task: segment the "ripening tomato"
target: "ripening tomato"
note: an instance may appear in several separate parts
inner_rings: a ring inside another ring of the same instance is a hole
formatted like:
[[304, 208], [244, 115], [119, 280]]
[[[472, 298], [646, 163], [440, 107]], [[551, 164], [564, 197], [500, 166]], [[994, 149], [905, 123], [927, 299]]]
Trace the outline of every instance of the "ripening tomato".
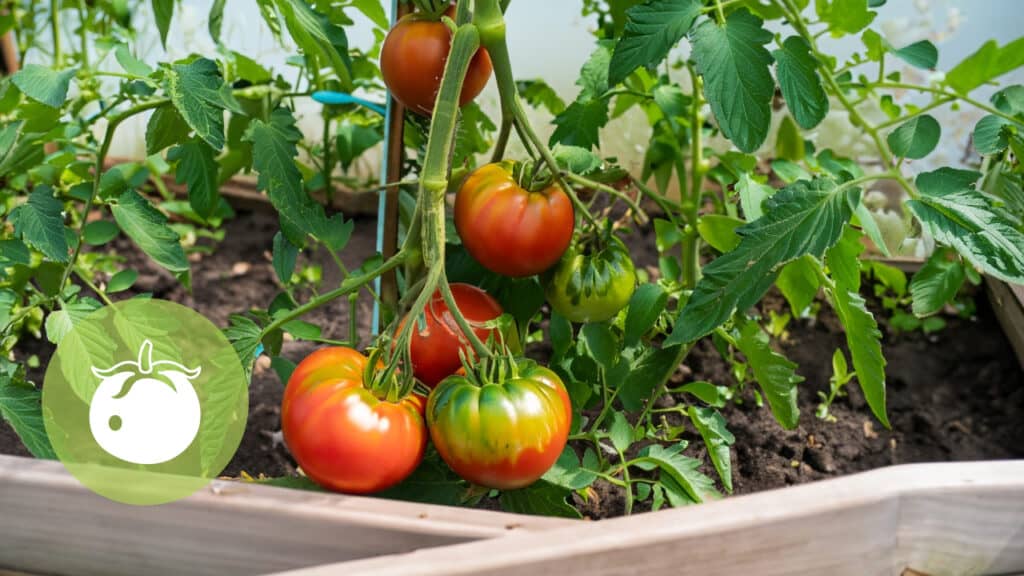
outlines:
[[[384, 81], [394, 97], [411, 110], [422, 115], [432, 115], [451, 46], [451, 31], [443, 22], [432, 20], [420, 13], [413, 13], [401, 18], [389, 32], [381, 49], [380, 64]], [[474, 99], [485, 87], [492, 73], [492, 64], [486, 49], [480, 48], [470, 63], [460, 95], [460, 106]], [[454, 7], [448, 10], [449, 17], [454, 17]]]
[[612, 236], [593, 245], [576, 246], [568, 250], [556, 267], [547, 274], [545, 292], [549, 303], [554, 310], [572, 322], [601, 322], [613, 317], [628, 304], [635, 289], [637, 279], [634, 265], [624, 244], [616, 237]]
[[423, 458], [427, 434], [422, 414], [423, 399], [413, 395], [396, 402], [379, 399], [363, 385], [368, 359], [356, 350], [344, 347], [329, 347], [318, 350], [304, 359], [295, 369], [287, 384], [281, 410], [282, 428], [286, 444], [306, 475], [323, 487], [342, 492], [362, 494], [376, 492], [397, 484], [414, 471]]
[[[437, 290], [424, 310], [425, 324], [422, 330], [414, 326], [410, 342], [410, 353], [414, 375], [425, 384], [432, 387], [448, 376], [455, 373], [462, 365], [459, 352], [472, 353], [472, 348], [465, 339], [451, 312], [439, 291]], [[483, 324], [502, 315], [503, 311], [499, 303], [482, 289], [467, 284], [453, 283], [451, 287], [453, 297], [463, 315], [473, 328], [474, 333], [485, 343], [493, 329], [484, 328]], [[408, 320], [407, 316], [399, 327], [398, 332]]]
[[457, 193], [454, 212], [455, 225], [468, 252], [487, 269], [506, 276], [519, 277], [531, 276], [545, 271], [557, 262], [571, 242], [574, 228], [574, 213], [571, 201], [563, 190], [554, 184], [536, 192], [528, 191], [518, 184], [513, 176], [515, 165], [511, 162], [486, 164], [469, 175]]
[[426, 415], [431, 437], [441, 457], [462, 478], [485, 487], [508, 490], [524, 487], [536, 481], [555, 463], [566, 444], [572, 419], [570, 398], [561, 380], [553, 371], [529, 361], [508, 364], [508, 370], [501, 381], [487, 381], [486, 375], [478, 375], [477, 380], [461, 375], [451, 376], [438, 385], [428, 399]]

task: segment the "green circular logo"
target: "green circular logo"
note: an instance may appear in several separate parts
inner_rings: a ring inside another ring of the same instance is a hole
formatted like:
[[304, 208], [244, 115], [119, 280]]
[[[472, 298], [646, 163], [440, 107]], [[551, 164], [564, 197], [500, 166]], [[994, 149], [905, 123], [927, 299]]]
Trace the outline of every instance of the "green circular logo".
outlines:
[[73, 329], [62, 339], [47, 368], [42, 395], [45, 428], [58, 457], [78, 480], [95, 492], [112, 500], [135, 505], [153, 505], [173, 501], [194, 493], [218, 475], [233, 457], [244, 432], [248, 410], [248, 381], [237, 353], [221, 332], [209, 320], [189, 308], [164, 300], [134, 299], [116, 303], [73, 321]]

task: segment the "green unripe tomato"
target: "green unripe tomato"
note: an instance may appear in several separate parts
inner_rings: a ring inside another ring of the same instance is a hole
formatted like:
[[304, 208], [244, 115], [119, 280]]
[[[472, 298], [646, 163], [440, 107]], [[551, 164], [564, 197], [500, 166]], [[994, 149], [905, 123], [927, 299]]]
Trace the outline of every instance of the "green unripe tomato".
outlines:
[[568, 320], [580, 323], [605, 321], [613, 317], [628, 304], [635, 289], [637, 278], [634, 265], [624, 244], [616, 237], [611, 237], [592, 247], [573, 245], [546, 276], [546, 296], [553, 309]]

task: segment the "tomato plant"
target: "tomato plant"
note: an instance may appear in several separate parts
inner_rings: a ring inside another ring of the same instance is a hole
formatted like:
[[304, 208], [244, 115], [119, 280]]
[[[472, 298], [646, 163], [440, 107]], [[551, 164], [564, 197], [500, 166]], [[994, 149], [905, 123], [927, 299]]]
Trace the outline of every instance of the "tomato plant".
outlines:
[[324, 487], [350, 493], [373, 493], [395, 485], [412, 473], [423, 458], [427, 433], [423, 418], [423, 399], [415, 395], [379, 397], [365, 385], [372, 382], [378, 368], [360, 352], [344, 347], [327, 347], [316, 351], [298, 364], [287, 383], [281, 407], [282, 432], [291, 452], [308, 477]]
[[560, 378], [552, 370], [530, 363], [500, 358], [467, 375], [458, 375], [447, 378], [431, 393], [427, 405], [427, 419], [431, 437], [440, 455], [449, 466], [464, 479], [481, 486], [506, 490], [522, 488], [532, 484], [548, 471], [561, 454], [566, 443], [572, 418], [571, 405], [568, 394]]
[[[506, 36], [505, 12], [523, 8], [505, 0], [415, 0], [417, 15], [392, 23], [380, 2], [259, 1], [267, 29], [298, 50], [276, 71], [227, 46], [219, 28], [231, 14], [214, 1], [208, 31], [219, 49], [203, 56], [161, 62], [142, 53], [134, 29], [150, 24], [166, 43], [176, 3], [163, 0], [140, 12], [140, 3], [4, 1], [0, 23], [12, 32], [23, 66], [0, 83], [0, 412], [39, 457], [53, 454], [38, 426], [38, 390], [28, 381], [18, 342], [41, 337], [58, 344], [80, 317], [114, 300], [143, 292], [134, 271], [113, 248], [129, 242], [189, 288], [192, 264], [214, 250], [234, 212], [219, 190], [224, 181], [250, 172], [279, 217], [279, 232], [268, 247], [277, 284], [269, 302], [239, 302], [224, 330], [249, 368], [259, 356], [288, 381], [292, 340], [347, 347], [345, 364], [373, 366], [371, 380], [347, 373], [343, 391], [369, 409], [392, 410], [413, 420], [415, 400], [399, 400], [415, 385], [437, 383], [465, 357], [466, 375], [449, 377], [433, 391], [434, 446], [409, 478], [386, 495], [467, 505], [494, 496], [506, 510], [578, 516], [575, 504], [600, 483], [622, 495], [623, 510], [689, 505], [730, 491], [738, 453], [727, 420], [735, 402], [761, 406], [788, 430], [800, 425], [799, 386], [820, 386], [822, 419], [848, 386], [859, 386], [874, 419], [889, 427], [882, 328], [862, 295], [866, 271], [901, 327], [936, 327], [964, 285], [990, 277], [1024, 284], [1023, 86], [991, 86], [1022, 65], [1020, 42], [989, 42], [940, 73], [937, 47], [926, 38], [899, 47], [877, 30], [885, 0], [635, 0], [583, 1], [581, 14], [594, 25], [595, 42], [568, 101], [542, 78], [517, 78]], [[398, 198], [395, 247], [349, 270], [341, 256], [356, 225], [323, 205], [339, 186]], [[542, 417], [520, 430], [501, 411], [488, 417], [511, 448], [492, 460], [482, 457], [483, 437], [461, 438], [471, 406], [491, 410], [491, 392], [542, 394], [536, 379], [564, 384], [554, 428]], [[829, 382], [807, 382], [777, 344], [788, 322], [802, 322], [829, 306], [845, 330]], [[296, 417], [289, 383], [285, 427], [297, 463], [326, 484], [343, 471], [317, 461], [347, 439], [309, 450], [299, 439], [337, 430]], [[388, 87], [413, 113], [392, 122], [390, 180], [381, 187], [353, 168], [384, 136], [385, 120], [377, 112]], [[981, 112], [966, 162], [938, 167], [937, 144], [953, 133], [935, 116], [949, 107]], [[313, 137], [299, 129], [297, 101], [326, 92], [356, 93], [372, 105], [330, 104], [321, 110]], [[714, 350], [732, 371], [722, 382], [694, 381], [682, 367], [695, 345]], [[113, 163], [109, 151], [126, 123], [146, 116], [146, 158]], [[864, 258], [869, 245], [874, 255], [912, 254], [926, 259], [910, 281]], [[347, 301], [352, 312], [346, 335], [305, 321], [309, 312]], [[638, 162], [612, 155], [624, 121], [641, 125]], [[359, 330], [355, 312], [360, 294], [372, 297], [381, 310], [378, 333]], [[350, 46], [346, 32], [357, 10], [374, 24], [372, 44]], [[493, 73], [500, 99], [497, 111], [469, 102]], [[774, 287], [789, 303], [786, 313], [760, 316], [757, 306]], [[484, 288], [502, 306], [466, 300], [458, 281]], [[375, 490], [409, 472], [397, 463], [386, 480], [341, 489]], [[831, 41], [845, 36], [857, 45], [851, 56], [835, 56]], [[534, 456], [515, 459], [527, 436], [544, 439]], [[632, 263], [635, 248], [651, 244], [657, 257]], [[884, 182], [899, 193], [878, 203], [873, 188]], [[411, 446], [380, 458], [417, 461]], [[337, 281], [326, 282], [320, 261], [337, 267]], [[313, 375], [309, 390], [341, 386]], [[368, 345], [378, 352], [371, 363], [354, 351]], [[482, 493], [466, 481], [501, 488]], [[183, 186], [186, 197], [177, 197], [167, 181]], [[551, 120], [542, 137], [534, 119]]]
[[528, 191], [512, 176], [516, 168], [510, 163], [484, 165], [468, 176], [456, 195], [454, 217], [455, 224], [464, 245], [471, 255], [488, 269], [500, 274], [516, 277], [532, 276], [545, 271], [557, 262], [571, 242], [574, 228], [574, 214], [570, 198], [556, 185], [548, 185], [537, 191]]
[[[410, 342], [410, 358], [415, 376], [425, 384], [432, 387], [448, 376], [455, 373], [462, 365], [460, 354], [472, 354], [472, 350], [465, 341], [462, 330], [439, 290], [426, 307], [423, 314], [424, 322], [422, 328], [414, 327]], [[499, 317], [503, 312], [501, 306], [483, 290], [466, 284], [454, 283], [450, 287], [453, 299], [465, 320], [471, 327], [477, 338], [485, 341], [493, 331], [484, 324]], [[400, 324], [397, 330], [401, 331], [404, 324]], [[408, 315], [403, 322], [410, 322]]]

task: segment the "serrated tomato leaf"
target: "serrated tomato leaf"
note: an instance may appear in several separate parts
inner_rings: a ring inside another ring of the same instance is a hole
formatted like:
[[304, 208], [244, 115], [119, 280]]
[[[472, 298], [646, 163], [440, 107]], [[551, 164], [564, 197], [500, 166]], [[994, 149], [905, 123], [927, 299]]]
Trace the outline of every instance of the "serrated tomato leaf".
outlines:
[[860, 189], [838, 185], [831, 179], [821, 178], [811, 182], [801, 180], [784, 188], [764, 202], [765, 214], [759, 219], [736, 230], [742, 239], [738, 247], [716, 259], [703, 270], [704, 275], [677, 319], [666, 346], [694, 341], [709, 333], [732, 317], [737, 310], [742, 311], [754, 305], [770, 288], [784, 264], [808, 254], [819, 257], [839, 240], [844, 226], [850, 219], [860, 200]]
[[614, 86], [622, 82], [634, 70], [639, 67], [651, 67], [659, 64], [688, 32], [697, 16], [701, 13], [702, 3], [698, 0], [651, 0], [629, 8], [626, 12], [626, 22], [622, 36], [616, 45], [609, 67], [608, 78], [610, 84]]
[[[776, 60], [779, 84], [784, 99], [797, 123], [804, 129], [814, 128], [823, 120], [829, 109], [829, 102], [816, 68], [818, 63], [810, 51], [810, 47], [804, 39], [798, 36], [791, 36], [784, 41], [782, 49], [772, 52]], [[801, 140], [800, 147], [804, 146]]]

